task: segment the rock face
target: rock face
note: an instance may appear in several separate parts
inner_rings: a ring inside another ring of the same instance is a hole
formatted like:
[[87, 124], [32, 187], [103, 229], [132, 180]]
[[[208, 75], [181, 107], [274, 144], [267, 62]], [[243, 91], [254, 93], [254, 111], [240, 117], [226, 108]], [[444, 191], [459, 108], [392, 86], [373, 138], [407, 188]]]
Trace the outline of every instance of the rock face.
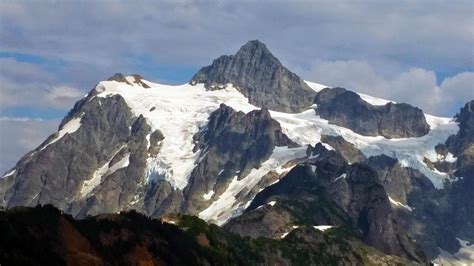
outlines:
[[185, 212], [194, 213], [199, 209], [210, 204], [209, 199], [203, 199], [203, 195], [212, 192], [211, 197], [218, 198], [225, 190], [228, 184], [235, 176], [244, 177], [254, 168], [258, 168], [260, 164], [269, 158], [276, 146], [296, 146], [286, 135], [282, 133], [280, 125], [271, 116], [267, 109], [249, 112], [248, 114], [237, 112], [228, 106], [221, 104], [218, 110], [211, 113], [207, 127], [195, 136], [196, 145], [195, 150], [204, 150], [203, 155], [192, 173], [188, 187], [184, 191], [186, 202]]
[[348, 128], [361, 135], [374, 136], [380, 135], [389, 138], [419, 137], [428, 133], [430, 128], [426, 121], [422, 110], [407, 104], [400, 104], [388, 103], [383, 106], [374, 106], [362, 100], [358, 94], [341, 88], [326, 88], [319, 92], [314, 101], [317, 105], [316, 113], [331, 123]]
[[[388, 254], [394, 254], [416, 260], [423, 261], [424, 257], [417, 246], [413, 244], [405, 233], [403, 228], [398, 227], [386, 193], [383, 186], [379, 182], [377, 173], [369, 166], [357, 163], [349, 165], [341, 155], [334, 151], [328, 151], [319, 143], [311, 152], [315, 161], [297, 166], [277, 183], [267, 188], [258, 194], [244, 213], [228, 222], [225, 227], [231, 231], [246, 236], [257, 237], [261, 236], [276, 237], [299, 226], [327, 225], [351, 228], [364, 242], [381, 250]], [[265, 230], [257, 230], [264, 226]]]
[[[94, 171], [113, 159], [113, 155], [122, 156], [120, 152], [122, 145], [132, 136], [129, 127], [133, 120], [130, 110], [121, 96], [116, 96], [104, 99], [89, 98], [78, 103], [73, 110], [61, 123], [60, 132], [71, 126], [72, 121], [80, 120], [80, 127], [74, 132], [67, 133], [57, 140], [59, 132], [52, 135], [34, 151], [26, 155], [17, 163], [15, 175], [10, 176], [6, 179], [0, 180], [4, 182], [1, 187], [5, 189], [5, 194], [1, 195], [7, 207], [20, 206], [29, 206], [39, 204], [51, 203], [65, 210], [69, 203], [76, 200], [85, 181], [93, 178]], [[102, 104], [109, 108], [101, 108]]]
[[455, 117], [456, 120], [459, 124], [459, 130], [457, 134], [449, 137], [446, 143], [448, 150], [454, 154], [458, 158], [457, 162], [457, 166], [459, 173], [456, 173], [457, 176], [463, 176], [467, 175], [471, 176], [474, 171], [474, 149], [474, 100], [472, 100], [465, 104], [465, 105]]
[[[92, 90], [87, 97], [78, 102], [61, 123], [59, 132], [52, 135], [34, 151], [24, 156], [15, 167], [15, 173], [0, 180], [0, 194], [2, 205], [8, 208], [16, 206], [32, 206], [50, 203], [77, 217], [135, 209], [150, 216], [158, 217], [166, 213], [184, 213], [197, 214], [209, 205], [223, 193], [234, 176], [243, 177], [270, 157], [276, 146], [298, 146], [282, 133], [280, 125], [270, 115], [268, 109], [256, 110], [248, 113], [238, 112], [223, 104], [215, 111], [211, 113], [207, 125], [194, 136], [195, 151], [200, 151], [200, 158], [196, 161], [194, 170], [190, 174], [188, 186], [183, 190], [177, 189], [164, 179], [151, 177], [147, 172], [147, 159], [160, 153], [162, 141], [167, 137], [159, 130], [153, 131], [147, 121], [142, 115], [135, 118], [122, 96], [98, 97], [99, 90]], [[74, 122], [78, 129], [64, 134], [60, 133], [70, 128]], [[252, 198], [257, 192], [250, 191], [239, 196]]]
[[[404, 167], [398, 160], [383, 154], [366, 158], [362, 156], [359, 150], [340, 136], [322, 136], [321, 141], [328, 144], [336, 150], [345, 160], [364, 164], [374, 170], [377, 174], [378, 183], [383, 186], [386, 193], [392, 201], [392, 216], [399, 228], [404, 228], [404, 233], [418, 245], [429, 258], [436, 258], [439, 253], [439, 248], [454, 253], [460, 248], [456, 236], [466, 239], [470, 239], [467, 234], [458, 235], [459, 229], [469, 225], [464, 222], [469, 220], [462, 216], [471, 204], [464, 200], [470, 197], [467, 192], [461, 193], [458, 189], [466, 185], [463, 180], [456, 181], [443, 190], [437, 190], [428, 178], [419, 171], [409, 167]], [[453, 211], [456, 205], [460, 207], [458, 214], [460, 214], [456, 220], [460, 223], [453, 226]], [[454, 195], [456, 199], [448, 199]]]
[[[61, 123], [59, 132], [52, 135], [34, 151], [24, 156], [15, 167], [15, 174], [0, 180], [0, 196], [5, 207], [24, 206], [34, 206], [38, 204], [53, 204], [61, 209], [78, 217], [103, 213], [110, 213], [130, 209], [136, 209], [149, 215], [160, 214], [168, 210], [178, 211], [183, 196], [175, 193], [168, 182], [162, 181], [155, 183], [147, 183], [146, 167], [148, 155], [158, 153], [163, 135], [158, 131], [153, 132], [143, 116], [135, 117], [122, 97], [118, 95], [104, 98], [96, 97], [97, 91], [93, 90], [87, 97], [77, 103]], [[71, 123], [80, 119], [77, 130], [69, 132], [60, 137], [62, 131], [71, 127]], [[146, 135], [150, 135], [149, 142]]]
[[[71, 202], [68, 212], [80, 217], [84, 217], [88, 215], [93, 215], [103, 213], [111, 213], [123, 209], [129, 209], [133, 206], [129, 203], [134, 201], [136, 195], [143, 193], [145, 179], [146, 159], [148, 151], [147, 148], [148, 143], [145, 140], [146, 136], [151, 133], [151, 128], [147, 123], [143, 116], [139, 116], [132, 124], [130, 128], [130, 134], [126, 143], [110, 161], [108, 164], [109, 171], [101, 180], [100, 185], [93, 189], [93, 194], [89, 195], [81, 194], [87, 196], [82, 199]], [[113, 168], [122, 167], [114, 171]]]
[[[75, 217], [84, 218], [93, 215], [134, 210], [154, 218], [171, 213], [198, 215], [209, 222], [228, 223], [223, 227], [242, 236], [269, 238], [264, 246], [259, 239], [243, 239], [197, 220], [198, 229], [206, 228], [204, 235], [193, 235], [199, 245], [243, 245], [246, 250], [240, 256], [257, 246], [265, 249], [249, 256], [267, 264], [361, 264], [359, 248], [374, 247], [388, 254], [393, 254], [417, 261], [425, 261], [420, 247], [429, 259], [436, 257], [440, 248], [453, 253], [460, 247], [457, 238], [474, 242], [474, 101], [469, 101], [456, 117], [460, 130], [431, 150], [434, 140], [442, 142], [456, 129], [456, 124], [445, 119], [433, 118], [440, 126], [434, 128], [432, 133], [420, 139], [389, 141], [378, 138], [363, 138], [338, 126], [342, 126], [363, 135], [402, 138], [423, 136], [430, 130], [422, 111], [409, 105], [389, 103], [383, 106], [370, 105], [357, 94], [341, 88], [325, 89], [316, 94], [298, 77], [287, 69], [259, 41], [251, 41], [242, 47], [236, 55], [221, 57], [195, 75], [190, 84], [204, 83], [205, 87], [192, 85], [168, 86], [148, 82], [138, 75], [128, 76], [117, 74], [101, 83], [84, 98], [77, 102], [60, 124], [59, 130], [33, 151], [27, 154], [7, 173], [0, 178], [0, 207], [33, 206], [40, 204], [52, 204]], [[433, 187], [430, 165], [438, 171], [434, 177], [452, 176], [444, 187]], [[209, 264], [228, 264], [235, 261], [218, 261], [234, 254], [233, 250], [212, 259]], [[296, 114], [285, 114], [269, 111], [300, 112], [314, 103], [316, 112], [322, 119], [315, 117], [312, 110]], [[435, 152], [445, 159], [435, 162], [418, 158], [430, 155]], [[95, 236], [73, 233], [81, 244]], [[333, 229], [323, 233], [312, 228], [321, 225], [333, 225]], [[132, 254], [147, 254], [140, 243]], [[92, 257], [101, 260], [102, 250], [93, 250]], [[315, 147], [298, 145], [312, 144], [317, 139], [321, 141]], [[238, 90], [222, 87], [231, 82]], [[207, 264], [209, 258], [199, 258], [199, 263]], [[210, 231], [221, 233], [211, 240]], [[414, 152], [418, 147], [412, 143], [420, 143], [421, 153]], [[257, 110], [246, 101], [262, 107]], [[255, 260], [241, 262], [251, 266]], [[197, 261], [183, 261], [190, 265]]]
[[454, 231], [456, 231], [466, 239], [474, 241], [474, 194], [471, 192], [474, 191], [474, 100], [470, 100], [465, 105], [455, 117], [456, 120], [459, 124], [459, 130], [456, 135], [450, 136], [446, 142], [446, 145], [449, 150], [457, 159], [454, 165], [455, 170], [454, 175], [460, 179], [448, 188], [449, 192], [447, 198], [450, 208], [446, 208], [445, 217], [450, 221], [448, 226]]
[[407, 167], [403, 167], [397, 160], [385, 155], [369, 157], [366, 163], [377, 172], [380, 184], [382, 185], [392, 201], [398, 203], [393, 207], [394, 212], [393, 216], [397, 223], [411, 239], [415, 241], [429, 258], [435, 258], [438, 254], [440, 248], [447, 251], [455, 253], [459, 246], [459, 244], [455, 237], [455, 232], [447, 227], [443, 218], [442, 209], [447, 209], [449, 208], [440, 197], [441, 193], [437, 191], [429, 179], [417, 170]]
[[322, 135], [321, 138], [321, 142], [325, 143], [329, 145], [334, 148], [337, 152], [341, 154], [348, 163], [361, 162], [365, 161], [367, 159], [366, 158], [362, 152], [358, 149], [351, 143], [345, 140], [343, 137], [339, 136]]
[[230, 82], [243, 94], [248, 98], [250, 103], [256, 106], [284, 112], [300, 112], [310, 107], [316, 93], [301, 79], [297, 75], [290, 71], [281, 64], [278, 59], [274, 57], [264, 44], [256, 40], [246, 43], [234, 56], [222, 56], [213, 61], [212, 65], [202, 68], [192, 79], [190, 83], [193, 84], [203, 83], [209, 89], [217, 89], [221, 88]]
[[380, 155], [371, 157], [367, 160], [367, 164], [373, 168], [378, 174], [378, 178], [389, 195], [396, 201], [410, 206], [414, 206], [418, 203], [433, 197], [435, 193], [435, 188], [429, 179], [422, 174], [417, 170], [411, 168], [403, 167], [398, 161], [398, 160], [385, 155]]

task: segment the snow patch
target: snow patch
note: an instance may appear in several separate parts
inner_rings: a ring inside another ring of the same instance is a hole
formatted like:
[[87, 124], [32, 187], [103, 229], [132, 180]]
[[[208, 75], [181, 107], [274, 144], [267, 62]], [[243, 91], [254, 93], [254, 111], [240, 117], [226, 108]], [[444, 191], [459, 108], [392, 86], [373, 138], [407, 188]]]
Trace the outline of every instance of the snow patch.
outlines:
[[308, 81], [304, 81], [310, 88], [317, 92], [318, 92], [324, 89], [325, 88], [329, 88], [329, 86]]
[[132, 86], [136, 86], [139, 85], [135, 83], [135, 78], [132, 76], [126, 76], [125, 78]]
[[335, 150], [333, 147], [326, 143], [321, 142], [321, 143], [326, 149], [330, 151], [331, 150]]
[[82, 115], [79, 117], [73, 118], [64, 125], [62, 127], [58, 132], [58, 135], [52, 140], [40, 149], [40, 151], [44, 150], [45, 148], [61, 139], [63, 137], [67, 134], [71, 134], [75, 132], [80, 128], [81, 124]]
[[[361, 97], [361, 99], [372, 105], [378, 106], [382, 106], [386, 104], [391, 102], [396, 103], [394, 102], [389, 100], [383, 99], [360, 93], [356, 93]], [[308, 81], [304, 82], [312, 89], [316, 92], [319, 92], [325, 88], [332, 88], [329, 86], [312, 82]]]
[[455, 163], [457, 160], [456, 156], [455, 158], [454, 155], [448, 152], [447, 156], [443, 159], [447, 162], [451, 163]]
[[356, 93], [361, 97], [361, 99], [370, 104], [376, 106], [381, 106], [385, 105], [390, 102], [395, 103], [395, 102], [379, 98], [375, 97], [360, 93]]
[[324, 231], [323, 232], [329, 229], [335, 227], [331, 225], [317, 225], [319, 226], [314, 226], [312, 227], [320, 231]]
[[92, 190], [100, 184], [102, 177], [107, 171], [109, 162], [108, 162], [102, 166], [93, 173], [93, 177], [89, 180], [84, 181], [83, 186], [80, 192], [80, 196], [83, 197], [87, 196]]
[[214, 190], [212, 190], [208, 192], [203, 195], [203, 198], [206, 200], [210, 200], [211, 198], [214, 194], [215, 193]]
[[127, 205], [132, 206], [136, 204], [140, 201], [140, 199], [139, 195], [135, 195], [132, 199], [132, 201]]
[[16, 169], [14, 169], [10, 171], [3, 176], [1, 177], [4, 178], [14, 175], [16, 173]]
[[128, 166], [130, 162], [129, 160], [130, 154], [131, 153], [127, 153], [125, 156], [109, 168], [106, 174], [107, 176], [112, 174], [116, 172], [118, 170], [122, 168], [124, 168]]
[[151, 146], [150, 137], [151, 137], [151, 133], [149, 134], [147, 134], [145, 138], [146, 138], [147, 142], [147, 152]]
[[268, 205], [273, 206], [276, 204], [276, 201], [271, 201], [267, 203]]
[[344, 179], [348, 176], [347, 175], [345, 172], [344, 174], [342, 174], [335, 179], [334, 179], [333, 183], [337, 182], [339, 179]]
[[207, 221], [213, 220], [216, 224], [221, 225], [231, 218], [241, 213], [252, 202], [240, 203], [237, 207], [233, 206], [236, 204], [237, 200], [236, 196], [240, 193], [249, 193], [260, 181], [268, 172], [283, 165], [289, 161], [298, 158], [306, 157], [306, 151], [307, 147], [290, 148], [286, 147], [276, 147], [269, 159], [264, 162], [259, 168], [252, 169], [249, 174], [240, 180], [236, 176], [233, 178], [225, 192], [206, 209], [199, 213], [199, 217]]
[[[84, 181], [83, 185], [80, 192], [80, 196], [83, 197], [87, 196], [95, 188], [100, 184], [103, 178], [110, 175], [114, 173], [119, 169], [127, 167], [129, 164], [129, 159], [130, 153], [127, 153], [124, 157], [114, 164], [115, 165], [109, 166], [110, 160], [96, 170], [93, 174], [92, 178], [88, 180]], [[111, 160], [115, 157], [115, 153]]]
[[406, 209], [411, 212], [412, 210], [413, 212], [413, 208], [400, 202], [396, 201], [390, 197], [389, 196], [389, 200], [391, 204], [397, 207], [401, 207]]

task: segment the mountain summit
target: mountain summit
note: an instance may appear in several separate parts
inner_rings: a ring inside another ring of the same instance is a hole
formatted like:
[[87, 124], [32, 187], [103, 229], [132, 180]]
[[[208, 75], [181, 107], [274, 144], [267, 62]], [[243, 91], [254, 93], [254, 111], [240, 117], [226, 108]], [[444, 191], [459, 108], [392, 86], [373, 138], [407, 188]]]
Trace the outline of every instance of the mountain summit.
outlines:
[[473, 157], [474, 102], [469, 102], [454, 119], [431, 116], [412, 106], [380, 99], [339, 88], [328, 88], [323, 85], [304, 81], [284, 67], [260, 41], [249, 41], [234, 56], [221, 56], [210, 65], [201, 69], [188, 84], [173, 86], [151, 82], [138, 75], [126, 76], [119, 74], [99, 83], [83, 99], [79, 100], [60, 124], [59, 129], [34, 150], [22, 157], [17, 164], [0, 178], [0, 207], [32, 206], [50, 204], [77, 218], [133, 210], [155, 218], [174, 213], [195, 215], [206, 221], [218, 224], [237, 234], [254, 238], [263, 237], [306, 243], [326, 243], [331, 231], [320, 231], [331, 227], [338, 235], [347, 229], [352, 237], [385, 253], [421, 262], [437, 257], [441, 249], [453, 253], [464, 247], [456, 238], [474, 242], [474, 193], [474, 162]]
[[316, 94], [301, 78], [283, 66], [280, 62], [268, 49], [265, 44], [257, 40], [246, 42], [234, 56], [225, 55], [218, 58], [213, 61], [212, 65], [204, 67], [192, 78], [190, 84], [195, 84], [204, 83], [206, 88], [212, 90], [222, 88], [227, 84], [231, 83], [243, 94], [248, 98], [250, 103], [259, 107], [266, 107], [272, 110], [286, 112], [300, 112], [310, 107]]

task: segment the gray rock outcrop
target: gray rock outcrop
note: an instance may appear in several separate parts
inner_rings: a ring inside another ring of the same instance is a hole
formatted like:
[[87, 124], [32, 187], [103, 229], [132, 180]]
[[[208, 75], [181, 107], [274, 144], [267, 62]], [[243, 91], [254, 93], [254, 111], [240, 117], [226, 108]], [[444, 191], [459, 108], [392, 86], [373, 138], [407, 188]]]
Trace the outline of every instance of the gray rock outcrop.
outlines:
[[218, 198], [225, 190], [228, 184], [235, 176], [239, 178], [244, 177], [254, 168], [258, 168], [260, 164], [269, 158], [276, 146], [296, 146], [281, 130], [279, 123], [271, 117], [267, 109], [256, 110], [248, 113], [238, 112], [222, 103], [219, 108], [210, 115], [207, 126], [200, 133], [195, 136], [196, 150], [202, 150], [203, 157], [198, 162], [190, 177], [189, 185], [185, 188], [184, 193], [186, 200], [185, 212], [192, 213], [210, 204], [211, 201], [203, 199], [203, 194], [214, 191], [213, 198]]
[[426, 121], [422, 110], [407, 104], [389, 103], [383, 106], [375, 106], [368, 103], [361, 99], [359, 95], [343, 88], [326, 88], [319, 92], [314, 100], [317, 105], [316, 112], [321, 118], [327, 119], [330, 123], [348, 128], [359, 134], [369, 136], [383, 136], [387, 138], [395, 138], [420, 137], [428, 133], [430, 128]]
[[366, 158], [362, 152], [358, 149], [351, 143], [345, 140], [343, 137], [339, 136], [322, 135], [321, 138], [321, 142], [328, 144], [344, 157], [344, 159], [348, 161], [348, 163], [362, 162], [366, 160]]
[[[147, 182], [146, 161], [149, 155], [156, 155], [160, 149], [160, 142], [165, 136], [158, 130], [153, 132], [143, 116], [135, 117], [122, 96], [96, 97], [99, 92], [95, 89], [77, 103], [60, 124], [59, 130], [63, 130], [74, 119], [80, 119], [78, 130], [66, 134], [60, 138], [58, 132], [53, 134], [35, 150], [25, 155], [15, 166], [15, 174], [0, 179], [0, 198], [3, 206], [8, 208], [16, 206], [35, 206], [39, 204], [52, 204], [77, 217], [135, 209], [150, 215], [160, 215], [167, 211], [178, 211], [182, 200], [182, 194], [175, 192], [167, 181], [152, 183]], [[150, 135], [150, 143], [148, 143], [146, 135]]]
[[459, 124], [459, 131], [454, 135], [450, 136], [446, 142], [446, 145], [449, 150], [457, 159], [454, 165], [454, 174], [459, 180], [450, 184], [446, 198], [449, 208], [445, 208], [445, 214], [444, 219], [447, 221], [446, 226], [457, 232], [460, 238], [470, 241], [474, 241], [474, 150], [474, 100], [470, 100], [465, 105], [455, 117], [455, 119]]
[[[412, 243], [409, 238], [397, 224], [384, 187], [379, 183], [377, 172], [365, 164], [355, 163], [350, 166], [341, 155], [334, 151], [328, 151], [319, 143], [310, 152], [314, 155], [318, 155], [314, 162], [308, 161], [309, 164], [301, 164], [295, 167], [277, 183], [265, 189], [257, 195], [248, 208], [242, 215], [229, 221], [225, 226], [228, 230], [246, 236], [256, 237], [263, 236], [278, 238], [282, 232], [292, 231], [293, 226], [329, 225], [350, 228], [366, 243], [383, 251], [388, 254], [395, 254], [415, 260], [421, 261], [425, 259], [417, 246]], [[266, 225], [265, 230], [256, 231], [252, 228], [259, 228]], [[271, 223], [276, 219], [280, 221]]]
[[309, 108], [316, 94], [304, 81], [295, 74], [283, 66], [277, 58], [273, 56], [264, 44], [256, 40], [247, 42], [235, 55], [227, 56], [222, 56], [214, 60], [212, 65], [204, 67], [194, 76], [190, 82], [192, 84], [204, 83], [207, 88], [212, 90], [224, 87], [226, 84], [231, 83], [244, 95], [248, 98], [250, 103], [259, 107], [265, 107], [272, 110], [286, 112], [299, 112]]
[[[53, 143], [49, 143], [58, 137], [58, 132], [52, 135], [34, 151], [24, 156], [15, 166], [16, 174], [7, 178], [12, 180], [12, 186], [6, 190], [3, 198], [7, 207], [20, 206], [33, 206], [37, 204], [43, 204], [50, 203], [62, 209], [66, 209], [69, 203], [76, 199], [84, 182], [93, 176], [94, 171], [112, 159], [112, 155], [127, 141], [131, 134], [129, 126], [134, 119], [129, 108], [121, 96], [115, 96], [107, 98], [99, 98], [91, 96], [79, 102], [62, 122], [59, 129], [61, 129], [71, 120], [82, 116], [78, 130], [70, 134], [65, 135]], [[1, 179], [2, 183], [11, 181]], [[109, 108], [100, 108], [104, 104]]]

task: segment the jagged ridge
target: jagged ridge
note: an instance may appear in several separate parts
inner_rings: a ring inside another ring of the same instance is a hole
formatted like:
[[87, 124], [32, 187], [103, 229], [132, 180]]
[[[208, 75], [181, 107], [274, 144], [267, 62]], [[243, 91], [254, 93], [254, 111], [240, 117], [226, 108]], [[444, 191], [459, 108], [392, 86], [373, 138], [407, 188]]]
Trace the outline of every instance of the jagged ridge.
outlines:
[[218, 58], [209, 66], [202, 68], [192, 79], [190, 83], [195, 84], [204, 83], [207, 89], [218, 89], [230, 83], [237, 87], [239, 91], [246, 96], [251, 104], [260, 107], [266, 107], [272, 110], [286, 112], [300, 112], [308, 108], [312, 103], [313, 98], [316, 94], [303, 80], [283, 66], [278, 59], [274, 57], [264, 44], [256, 40], [247, 42], [234, 56], [222, 56]]
[[[372, 159], [373, 166], [387, 181], [402, 173], [403, 191], [395, 191], [395, 182], [384, 186], [385, 190], [394, 195], [398, 206], [414, 204], [405, 192], [411, 193], [424, 186], [432, 190], [430, 180], [441, 192], [448, 191], [446, 198], [427, 201], [431, 205], [419, 205], [434, 210], [441, 210], [435, 205], [444, 201], [463, 201], [463, 197], [472, 187], [472, 182], [466, 178], [456, 181], [452, 173], [441, 173], [420, 159], [436, 160], [435, 146], [449, 136], [458, 132], [458, 125], [448, 119], [432, 117], [408, 106], [408, 114], [415, 110], [415, 117], [406, 122], [418, 125], [415, 130], [403, 125], [401, 130], [381, 126], [377, 117], [377, 132], [388, 137], [422, 135], [426, 130], [426, 121], [431, 128], [424, 137], [393, 141], [385, 138], [371, 138], [355, 133], [356, 128], [329, 125], [323, 114], [307, 108], [312, 102], [317, 89], [305, 96], [310, 85], [290, 73], [259, 43], [251, 42], [239, 56], [224, 57], [225, 64], [240, 58], [235, 69], [250, 71], [244, 75], [231, 75], [234, 81], [252, 85], [260, 92], [245, 91], [245, 87], [231, 84], [222, 88], [213, 83], [175, 86], [155, 84], [136, 76], [115, 75], [108, 81], [100, 82], [84, 99], [80, 100], [62, 122], [58, 132], [50, 137], [34, 151], [24, 156], [16, 166], [0, 179], [0, 196], [3, 206], [30, 205], [51, 203], [78, 217], [106, 212], [115, 212], [134, 209], [154, 217], [171, 212], [187, 212], [221, 224], [240, 213], [260, 190], [279, 180], [295, 166], [311, 158], [306, 152], [306, 145], [323, 141], [327, 147], [351, 149], [342, 156], [351, 158], [352, 162], [364, 160], [369, 156], [387, 154], [400, 160], [400, 164], [388, 162], [387, 158]], [[433, 243], [448, 239], [445, 249], [455, 252], [456, 246], [455, 233], [460, 232], [464, 238], [471, 228], [463, 218], [463, 213], [472, 214], [472, 206], [460, 203], [455, 210], [456, 224], [463, 225], [464, 231], [458, 231], [446, 224], [447, 229]], [[470, 169], [469, 161], [452, 158], [464, 153], [450, 148], [443, 157], [455, 162], [458, 178], [461, 169]], [[361, 104], [372, 113], [380, 108], [367, 103], [364, 97], [347, 97], [357, 99], [342, 110], [350, 115]], [[472, 120], [459, 118], [460, 132], [470, 132]], [[293, 89], [301, 85], [306, 92], [292, 99]], [[434, 212], [431, 217], [438, 219], [449, 217], [449, 213]], [[326, 89], [317, 94], [322, 97], [326, 93], [337, 92], [342, 89]], [[225, 71], [215, 78], [227, 84]], [[268, 72], [274, 71], [278, 81], [269, 80]], [[262, 80], [274, 89], [266, 94]], [[416, 196], [431, 200], [429, 193], [424, 192]], [[300, 113], [293, 114], [278, 112], [274, 109], [292, 112], [307, 109]], [[445, 181], [453, 181], [453, 190], [444, 186]], [[288, 76], [295, 86], [279, 80]], [[325, 109], [324, 102], [318, 102], [318, 112]], [[370, 243], [384, 250], [384, 245], [376, 241]], [[255, 106], [269, 106], [275, 106], [257, 111]], [[407, 170], [405, 166], [412, 166], [421, 172]], [[462, 113], [468, 113], [473, 109], [467, 106]], [[466, 148], [473, 141], [466, 137]], [[344, 136], [344, 140], [331, 138], [339, 135]], [[356, 121], [365, 117], [349, 116]], [[294, 105], [291, 101], [295, 101], [294, 110], [284, 109]], [[263, 72], [267, 63], [272, 67]], [[440, 227], [427, 233], [439, 232]], [[257, 63], [263, 60], [268, 62], [263, 65]]]

